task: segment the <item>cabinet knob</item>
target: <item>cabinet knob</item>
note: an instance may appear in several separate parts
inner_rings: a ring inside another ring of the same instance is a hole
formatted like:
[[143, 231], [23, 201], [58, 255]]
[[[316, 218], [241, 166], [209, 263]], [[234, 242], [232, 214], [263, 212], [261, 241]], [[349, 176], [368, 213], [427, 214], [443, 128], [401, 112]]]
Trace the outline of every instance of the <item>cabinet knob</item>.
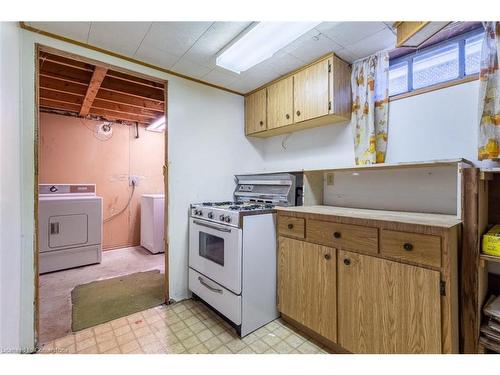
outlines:
[[288, 115], [287, 113], [285, 116], [286, 119], [289, 119], [290, 117], [289, 113]]
[[260, 126], [263, 126], [264, 122], [262, 121], [259, 122]]
[[301, 112], [300, 111], [296, 111], [296, 115], [299, 116], [300, 116]]
[[346, 257], [343, 261], [346, 266], [347, 264], [347, 266], [351, 264], [351, 260], [347, 258]]
[[341, 233], [339, 232], [334, 232], [333, 236], [335, 236], [333, 237], [337, 239], [341, 238]]
[[330, 254], [326, 254], [325, 253], [324, 258], [327, 260], [331, 259], [331, 255]]
[[408, 251], [412, 251], [413, 249], [413, 245], [410, 243], [404, 243], [403, 247], [404, 249], [404, 250]]
[[291, 229], [289, 230], [293, 229], [293, 224], [288, 224], [287, 228], [288, 226], [288, 229]]

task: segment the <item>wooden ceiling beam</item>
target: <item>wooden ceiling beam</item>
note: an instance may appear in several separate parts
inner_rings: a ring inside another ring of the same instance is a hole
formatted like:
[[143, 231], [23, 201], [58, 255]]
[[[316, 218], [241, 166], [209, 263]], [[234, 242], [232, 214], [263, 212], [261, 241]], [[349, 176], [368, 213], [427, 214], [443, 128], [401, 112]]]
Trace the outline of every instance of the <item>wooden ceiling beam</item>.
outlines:
[[111, 121], [121, 120], [126, 121], [133, 122], [137, 122], [141, 124], [149, 124], [153, 122], [153, 120], [147, 120], [147, 118], [142, 117], [135, 115], [126, 115], [107, 110], [100, 109], [96, 108], [92, 108], [92, 114], [94, 115], [101, 116]]
[[83, 101], [83, 97], [66, 93], [62, 93], [41, 88], [40, 91], [40, 98], [55, 101], [66, 103], [76, 104], [80, 106], [80, 108]]
[[91, 79], [80, 110], [79, 115], [84, 116], [88, 115], [93, 102], [105, 77], [107, 72], [107, 68], [96, 66]]
[[85, 86], [66, 81], [54, 79], [40, 74], [40, 87], [46, 89], [63, 93], [69, 93], [74, 95], [85, 96], [88, 87]]
[[157, 117], [162, 115], [163, 111], [158, 111], [147, 109], [149, 108], [132, 106], [127, 104], [120, 103], [116, 103], [103, 100], [97, 97], [96, 96], [92, 107], [110, 110], [118, 112], [142, 115], [150, 117]]
[[80, 110], [80, 105], [76, 104], [69, 103], [65, 103], [44, 98], [40, 98], [40, 105], [41, 107], [53, 109], [67, 111], [72, 112], [78, 114], [79, 108]]
[[151, 100], [144, 98], [140, 98], [121, 93], [119, 93], [101, 89], [98, 93], [96, 98], [112, 103], [121, 104], [132, 106], [140, 108], [147, 108], [148, 110], [152, 110], [163, 113], [165, 109], [164, 106], [164, 102], [160, 102]]

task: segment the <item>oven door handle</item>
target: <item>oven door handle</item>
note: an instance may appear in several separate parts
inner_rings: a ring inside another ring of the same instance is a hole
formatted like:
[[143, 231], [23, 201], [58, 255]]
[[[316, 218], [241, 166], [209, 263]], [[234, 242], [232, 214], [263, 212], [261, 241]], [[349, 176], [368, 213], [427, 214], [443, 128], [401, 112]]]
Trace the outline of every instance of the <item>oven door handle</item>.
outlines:
[[222, 294], [223, 292], [223, 290], [221, 289], [214, 288], [209, 285], [205, 282], [201, 276], [199, 276], [198, 279], [201, 284], [211, 291], [217, 293]]
[[193, 219], [193, 223], [197, 224], [198, 225], [203, 226], [216, 230], [224, 232], [226, 232], [230, 233], [231, 231], [231, 229], [229, 228], [223, 228], [208, 224], [200, 221], [194, 220]]

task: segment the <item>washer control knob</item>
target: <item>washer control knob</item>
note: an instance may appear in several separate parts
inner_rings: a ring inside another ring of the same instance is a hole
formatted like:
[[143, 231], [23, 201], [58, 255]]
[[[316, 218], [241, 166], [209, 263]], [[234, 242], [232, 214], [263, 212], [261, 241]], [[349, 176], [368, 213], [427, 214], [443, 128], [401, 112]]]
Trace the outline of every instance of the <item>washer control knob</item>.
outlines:
[[212, 219], [213, 217], [213, 213], [211, 212], [209, 212], [207, 216], [208, 216], [208, 218]]
[[222, 214], [219, 216], [219, 219], [222, 221], [224, 221], [225, 216]]
[[229, 223], [230, 221], [231, 223], [231, 217], [230, 216], [226, 216], [225, 218], [225, 222]]

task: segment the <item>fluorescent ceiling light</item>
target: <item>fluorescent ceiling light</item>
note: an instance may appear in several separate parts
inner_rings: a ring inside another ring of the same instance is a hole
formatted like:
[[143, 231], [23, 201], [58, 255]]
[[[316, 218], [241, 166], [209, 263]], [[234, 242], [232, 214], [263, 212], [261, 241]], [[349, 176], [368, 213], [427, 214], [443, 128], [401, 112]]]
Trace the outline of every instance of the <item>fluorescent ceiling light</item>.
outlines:
[[166, 125], [165, 116], [162, 116], [162, 117], [152, 123], [148, 126], [147, 125], [146, 130], [151, 131], [157, 132], [161, 132], [165, 130]]
[[221, 53], [216, 59], [216, 64], [219, 66], [237, 73], [242, 72], [273, 56], [273, 54], [287, 45], [319, 24], [321, 22], [258, 22]]

